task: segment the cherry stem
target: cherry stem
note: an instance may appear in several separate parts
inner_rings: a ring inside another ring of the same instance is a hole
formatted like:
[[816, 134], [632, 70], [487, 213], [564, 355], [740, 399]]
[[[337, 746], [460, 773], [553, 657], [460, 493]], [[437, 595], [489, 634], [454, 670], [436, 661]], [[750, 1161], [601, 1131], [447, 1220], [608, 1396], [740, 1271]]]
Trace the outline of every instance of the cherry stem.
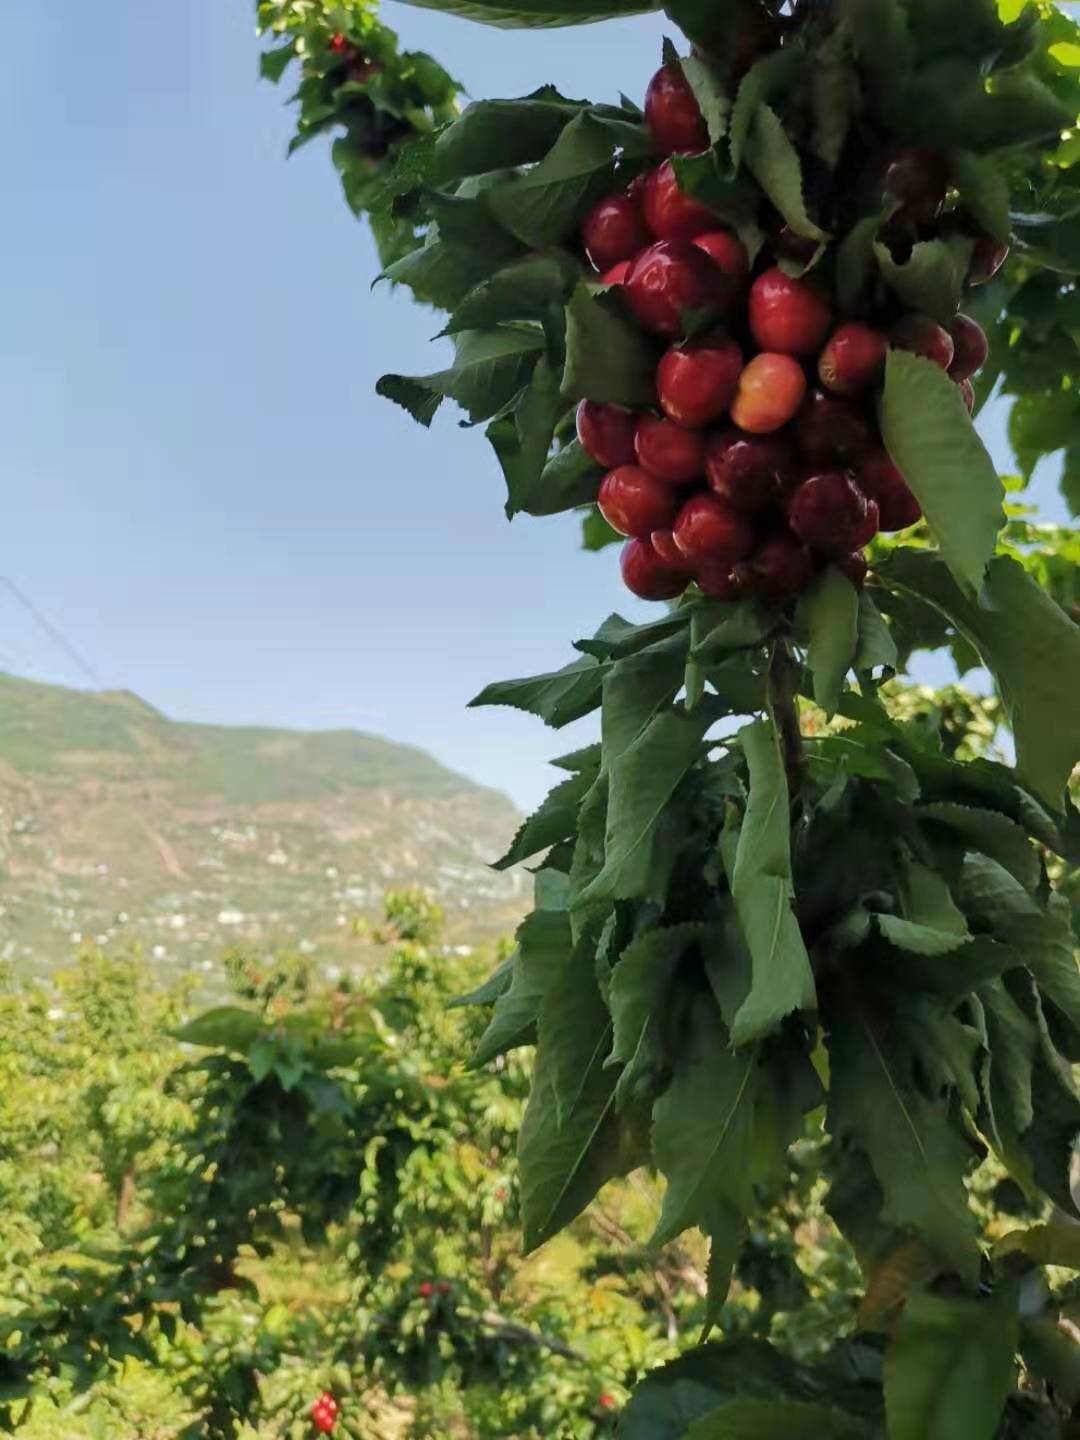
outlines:
[[796, 699], [797, 693], [798, 670], [786, 637], [778, 635], [772, 642], [767, 677], [767, 706], [779, 738], [791, 803], [800, 795], [804, 776], [804, 753]]

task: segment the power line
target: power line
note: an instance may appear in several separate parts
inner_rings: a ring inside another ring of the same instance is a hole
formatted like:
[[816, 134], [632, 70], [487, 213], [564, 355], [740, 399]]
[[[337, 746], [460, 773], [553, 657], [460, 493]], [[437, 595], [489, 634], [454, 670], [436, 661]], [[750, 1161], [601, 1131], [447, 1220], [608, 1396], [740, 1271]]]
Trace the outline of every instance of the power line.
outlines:
[[12, 596], [28, 613], [37, 625], [64, 653], [78, 669], [82, 672], [99, 688], [104, 688], [104, 683], [91, 664], [85, 660], [71, 642], [38, 609], [29, 597], [8, 577], [0, 575], [0, 585], [4, 586]]

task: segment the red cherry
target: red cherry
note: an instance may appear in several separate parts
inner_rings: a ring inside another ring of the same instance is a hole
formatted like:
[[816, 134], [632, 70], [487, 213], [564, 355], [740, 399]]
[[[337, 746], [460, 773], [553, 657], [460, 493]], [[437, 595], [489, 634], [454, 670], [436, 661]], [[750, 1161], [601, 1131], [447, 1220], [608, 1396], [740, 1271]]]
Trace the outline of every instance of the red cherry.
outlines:
[[879, 530], [879, 517], [876, 502], [868, 499], [849, 475], [835, 470], [813, 476], [801, 485], [789, 503], [787, 512], [789, 525], [796, 536], [814, 549], [828, 555], [847, 555], [868, 543]]
[[948, 375], [959, 383], [974, 376], [986, 362], [989, 348], [986, 334], [977, 321], [964, 314], [957, 314], [949, 331], [954, 345], [954, 358], [948, 369]]
[[888, 346], [887, 338], [879, 331], [861, 322], [847, 322], [833, 332], [818, 361], [818, 375], [823, 385], [833, 393], [844, 396], [856, 396], [883, 379]]
[[659, 240], [692, 240], [710, 231], [715, 231], [718, 223], [715, 213], [680, 188], [672, 162], [668, 160], [647, 175], [644, 187], [644, 215], [648, 227]]
[[762, 351], [798, 356], [816, 353], [824, 342], [832, 322], [832, 310], [827, 296], [809, 281], [788, 276], [775, 266], [757, 278], [751, 287], [749, 299], [749, 323], [754, 339]]
[[688, 561], [676, 544], [672, 529], [659, 529], [651, 533], [650, 540], [652, 547], [663, 564], [673, 569], [688, 569]]
[[310, 1411], [313, 1424], [319, 1432], [328, 1434], [333, 1430], [335, 1423], [335, 1414], [320, 1400], [315, 1403]]
[[860, 456], [878, 441], [874, 424], [856, 402], [831, 395], [819, 389], [814, 389], [809, 394], [800, 410], [796, 424], [796, 435], [799, 448], [804, 458], [812, 464], [828, 463], [838, 459], [851, 460]]
[[331, 1415], [337, 1415], [339, 1407], [334, 1397], [329, 1391], [324, 1391], [319, 1395], [318, 1403], [328, 1410]]
[[863, 456], [856, 472], [856, 479], [860, 489], [877, 504], [879, 513], [879, 526], [882, 531], [898, 531], [916, 523], [922, 518], [922, 510], [899, 469], [884, 449], [874, 449]]
[[705, 252], [715, 264], [741, 288], [748, 278], [750, 269], [749, 257], [745, 248], [737, 238], [726, 230], [711, 230], [706, 233], [695, 236], [692, 243]]
[[664, 565], [651, 545], [639, 539], [632, 539], [623, 548], [620, 559], [620, 566], [623, 580], [628, 589], [640, 598], [647, 600], [662, 600], [674, 598], [682, 593], [689, 583], [689, 576], [685, 569], [677, 570]]
[[646, 123], [658, 145], [665, 152], [701, 150], [709, 146], [708, 130], [697, 101], [680, 65], [664, 65], [652, 78], [647, 89], [644, 108]]
[[966, 379], [958, 383], [958, 387], [960, 391], [969, 414], [969, 415], [974, 416], [977, 398], [975, 388], [970, 379]]
[[869, 567], [865, 554], [862, 550], [857, 550], [848, 555], [835, 558], [833, 564], [846, 576], [856, 589], [862, 590], [868, 573]]
[[645, 413], [640, 416], [635, 435], [635, 450], [638, 464], [655, 477], [671, 485], [682, 485], [698, 479], [705, 473], [705, 439], [703, 433], [683, 428], [667, 418]]
[[599, 1396], [599, 1405], [605, 1409], [613, 1409], [617, 1403], [614, 1397], [606, 1393]]
[[698, 586], [706, 597], [732, 603], [744, 594], [744, 588], [736, 576], [736, 569], [740, 568], [726, 559], [715, 562], [706, 562], [698, 567], [695, 576]]
[[714, 492], [737, 509], [753, 512], [773, 503], [781, 496], [786, 481], [795, 467], [794, 450], [788, 438], [775, 434], [749, 437], [733, 426], [714, 434], [707, 443], [705, 467], [707, 482]]
[[769, 538], [747, 559], [736, 565], [733, 570], [733, 579], [744, 594], [758, 595], [781, 604], [796, 594], [805, 586], [812, 572], [812, 564], [808, 551], [791, 536], [781, 532]]
[[751, 551], [756, 539], [753, 523], [745, 515], [711, 493], [696, 494], [683, 506], [673, 527], [675, 542], [688, 560], [697, 565], [737, 561]]
[[624, 283], [631, 267], [631, 260], [623, 260], [601, 274], [600, 283], [607, 285], [620, 285]]
[[896, 202], [901, 218], [916, 223], [928, 223], [937, 217], [944, 204], [948, 187], [948, 171], [944, 159], [935, 151], [920, 147], [905, 147], [894, 152], [886, 161], [882, 175], [881, 186], [882, 194]]
[[624, 192], [601, 200], [586, 215], [581, 228], [583, 246], [590, 261], [598, 271], [604, 271], [622, 261], [630, 259], [651, 242], [640, 203], [628, 193]]
[[634, 437], [637, 420], [635, 414], [618, 406], [582, 399], [576, 411], [576, 429], [579, 442], [590, 458], [606, 469], [613, 469], [621, 465], [634, 463]]
[[969, 284], [974, 287], [985, 284], [996, 275], [1009, 255], [1010, 246], [995, 241], [992, 237], [985, 236], [976, 241], [972, 255], [967, 279]]
[[329, 47], [332, 52], [336, 54], [342, 54], [347, 52], [351, 48], [347, 38], [341, 33], [333, 35]]
[[702, 427], [725, 414], [734, 395], [743, 366], [742, 352], [736, 343], [723, 335], [714, 335], [670, 347], [662, 358], [657, 369], [656, 382], [660, 405], [670, 419], [686, 427]]
[[889, 341], [892, 346], [928, 358], [947, 372], [953, 361], [955, 352], [953, 339], [949, 333], [927, 316], [913, 313], [902, 317], [890, 328]]
[[418, 1293], [423, 1298], [428, 1298], [434, 1293], [434, 1285], [429, 1281], [422, 1281], [418, 1287]]
[[600, 486], [597, 502], [601, 513], [610, 525], [622, 535], [647, 539], [653, 531], [669, 527], [676, 513], [678, 502], [670, 486], [638, 466], [624, 465], [609, 472]]
[[782, 428], [798, 412], [806, 393], [806, 377], [799, 362], [787, 355], [764, 353], [753, 358], [742, 372], [735, 398], [731, 406], [731, 417], [742, 430], [755, 434], [765, 434]]
[[686, 242], [665, 240], [648, 247], [634, 259], [624, 284], [624, 293], [631, 310], [642, 328], [656, 334], [674, 336], [684, 334], [687, 318], [721, 314], [728, 308], [733, 297], [730, 282], [701, 250]]

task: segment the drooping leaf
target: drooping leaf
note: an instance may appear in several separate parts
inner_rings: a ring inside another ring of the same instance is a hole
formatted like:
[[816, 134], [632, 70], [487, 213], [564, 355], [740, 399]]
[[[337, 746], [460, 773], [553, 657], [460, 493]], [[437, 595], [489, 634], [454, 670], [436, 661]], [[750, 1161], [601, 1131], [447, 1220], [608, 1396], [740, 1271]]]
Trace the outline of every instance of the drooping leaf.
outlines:
[[573, 400], [586, 399], [629, 406], [649, 405], [654, 401], [656, 356], [646, 337], [620, 311], [618, 298], [596, 293], [582, 283], [575, 289], [566, 307], [566, 362], [562, 386], [564, 395]]
[[897, 947], [927, 956], [945, 955], [967, 943], [971, 937], [964, 914], [956, 904], [943, 876], [907, 856], [899, 872], [901, 913], [897, 915], [879, 914], [876, 918], [877, 927], [884, 938]]
[[683, 924], [644, 931], [623, 952], [612, 974], [609, 999], [614, 1035], [609, 1063], [622, 1065], [616, 1096], [620, 1106], [628, 1100], [646, 1097], [663, 1067], [664, 1053], [661, 1038], [670, 987], [679, 964], [688, 947], [705, 936], [707, 927], [700, 924]]
[[[567, 402], [560, 392], [558, 378], [546, 355], [541, 355], [534, 368], [528, 385], [511, 412], [501, 416], [488, 427], [486, 436], [496, 453], [506, 481], [508, 496], [505, 509], [509, 518], [532, 505], [544, 504], [544, 475], [557, 426], [567, 410]], [[532, 498], [540, 494], [543, 498], [538, 501]]]
[[933, 362], [900, 350], [891, 350], [887, 360], [885, 389], [881, 411], [882, 434], [887, 450], [918, 499], [942, 555], [961, 587], [974, 594], [980, 590], [1002, 520], [1003, 489], [993, 462], [973, 427], [957, 387]]
[[800, 615], [809, 633], [808, 664], [813, 676], [814, 699], [831, 719], [838, 707], [845, 677], [855, 658], [859, 639], [859, 595], [852, 583], [835, 566], [828, 566], [817, 578], [803, 598]]
[[538, 810], [522, 824], [506, 854], [493, 864], [492, 869], [504, 870], [520, 863], [575, 833], [577, 816], [581, 801], [595, 778], [589, 771], [583, 771], [558, 785], [549, 793]]
[[529, 96], [515, 100], [492, 99], [474, 102], [436, 138], [429, 183], [446, 187], [463, 178], [541, 161], [555, 143], [562, 131], [581, 110], [581, 103], [568, 100], [549, 86]]
[[934, 802], [918, 806], [917, 812], [920, 822], [933, 830], [938, 827], [962, 840], [968, 846], [990, 857], [1006, 868], [1022, 886], [1032, 891], [1039, 885], [1040, 869], [1038, 856], [1025, 830], [1013, 820], [997, 811], [949, 802]]
[[711, 144], [715, 145], [725, 136], [732, 103], [719, 83], [714, 71], [704, 59], [692, 54], [680, 60], [681, 67], [705, 120]]
[[443, 333], [452, 334], [465, 330], [487, 329], [507, 321], [542, 319], [552, 305], [563, 304], [581, 270], [569, 257], [556, 253], [528, 255], [501, 268], [475, 285], [455, 306]]
[[787, 135], [779, 118], [769, 106], [762, 103], [755, 112], [746, 151], [746, 163], [769, 198], [796, 234], [822, 242], [829, 238], [810, 216], [806, 207], [801, 164], [797, 150]]
[[470, 702], [470, 707], [491, 706], [506, 706], [537, 715], [553, 728], [559, 728], [599, 708], [605, 667], [590, 656], [584, 656], [558, 671], [535, 677], [496, 682], [488, 686]]
[[887, 679], [896, 672], [899, 664], [898, 650], [890, 628], [868, 592], [864, 589], [858, 596], [857, 644], [853, 667], [860, 676], [867, 676], [880, 669], [883, 673], [882, 678]]
[[949, 162], [952, 182], [959, 193], [963, 204], [984, 231], [1000, 243], [1008, 244], [1011, 233], [1009, 184], [994, 159], [961, 150], [951, 153]]
[[263, 1022], [257, 1013], [234, 1006], [224, 1006], [209, 1010], [172, 1032], [175, 1038], [188, 1044], [246, 1052], [264, 1030]]
[[489, 1023], [470, 1062], [475, 1069], [514, 1048], [534, 1042], [542, 998], [552, 979], [567, 962], [573, 947], [566, 909], [553, 906], [545, 909], [538, 892], [538, 906], [520, 925], [517, 934], [517, 947], [512, 957], [512, 976], [510, 985], [498, 997]]
[[473, 421], [489, 419], [505, 406], [528, 382], [544, 346], [544, 339], [541, 331], [525, 326], [503, 326], [490, 331], [463, 332], [455, 337], [455, 359], [451, 367], [426, 376], [411, 377], [389, 374], [382, 376], [376, 386], [376, 392], [402, 406], [421, 424], [429, 426], [444, 398], [453, 398]]
[[973, 241], [961, 239], [920, 241], [913, 246], [909, 257], [901, 263], [894, 260], [887, 246], [880, 242], [874, 244], [874, 253], [881, 273], [899, 299], [911, 310], [930, 316], [940, 324], [950, 326], [959, 306], [963, 287], [969, 266]]

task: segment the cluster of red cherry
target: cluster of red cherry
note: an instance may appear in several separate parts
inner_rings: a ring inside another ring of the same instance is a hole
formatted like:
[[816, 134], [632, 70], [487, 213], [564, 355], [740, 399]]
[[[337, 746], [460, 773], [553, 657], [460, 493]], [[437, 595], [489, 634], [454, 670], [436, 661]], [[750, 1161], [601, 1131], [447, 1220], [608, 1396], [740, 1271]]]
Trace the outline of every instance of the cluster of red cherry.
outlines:
[[327, 1434], [332, 1432], [338, 1415], [339, 1407], [332, 1394], [325, 1390], [319, 1396], [311, 1408], [311, 1419], [317, 1431]]
[[[889, 346], [912, 351], [941, 365], [958, 385], [970, 412], [976, 403], [971, 378], [987, 358], [987, 339], [977, 322], [958, 313], [949, 331], [920, 313], [895, 316], [882, 328], [855, 319], [837, 324], [829, 295], [813, 279], [791, 277], [766, 257], [753, 275], [747, 251], [708, 208], [680, 189], [671, 159], [592, 208], [582, 225], [581, 243], [604, 284], [619, 286], [629, 311], [643, 331], [671, 342], [656, 370], [658, 409], [637, 411], [586, 400], [577, 409], [577, 435], [584, 450], [607, 471], [597, 499], [606, 521], [628, 540], [620, 561], [626, 586], [645, 600], [671, 599], [695, 581], [706, 595], [725, 600], [756, 594], [781, 604], [800, 592], [820, 564], [833, 562], [858, 586], [868, 569], [863, 548], [879, 530], [902, 530], [922, 517], [918, 502], [882, 445], [871, 398], [882, 383]], [[699, 152], [710, 143], [699, 106], [679, 66], [669, 65], [654, 75], [646, 97], [645, 118], [659, 146], [669, 154]], [[925, 179], [924, 152], [902, 152], [891, 162], [893, 187]], [[984, 282], [1002, 265], [1006, 249], [977, 245], [969, 282]], [[685, 341], [687, 319], [715, 326]], [[796, 238], [781, 230], [774, 259]]]

